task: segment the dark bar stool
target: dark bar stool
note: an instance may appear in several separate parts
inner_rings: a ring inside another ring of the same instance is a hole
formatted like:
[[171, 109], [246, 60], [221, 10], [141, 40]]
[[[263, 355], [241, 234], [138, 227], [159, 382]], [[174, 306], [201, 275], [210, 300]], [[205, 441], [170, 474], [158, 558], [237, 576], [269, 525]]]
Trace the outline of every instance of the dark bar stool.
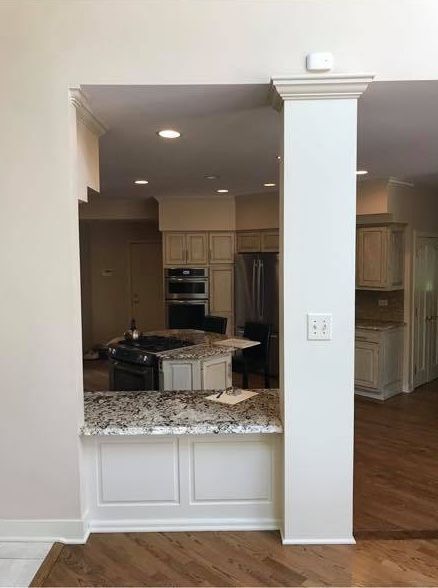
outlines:
[[215, 333], [222, 334], [226, 334], [227, 322], [227, 318], [223, 317], [210, 315], [205, 315], [202, 325], [202, 330]]
[[261, 342], [259, 345], [245, 349], [233, 358], [233, 370], [243, 374], [243, 379], [242, 388], [248, 388], [248, 373], [264, 373], [265, 387], [269, 389], [270, 385], [269, 363], [270, 349], [270, 343], [272, 331], [272, 325], [263, 323], [251, 322], [245, 323], [243, 336], [248, 339]]

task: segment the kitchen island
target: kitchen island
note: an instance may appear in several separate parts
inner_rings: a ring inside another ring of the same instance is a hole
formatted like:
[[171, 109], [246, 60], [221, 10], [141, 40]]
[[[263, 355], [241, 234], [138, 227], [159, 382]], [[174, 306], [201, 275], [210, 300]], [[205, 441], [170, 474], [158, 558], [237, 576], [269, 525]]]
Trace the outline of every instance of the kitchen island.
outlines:
[[254, 529], [278, 529], [280, 501], [279, 494], [282, 426], [279, 413], [279, 390], [255, 390], [258, 394], [236, 405], [227, 405], [208, 400], [211, 391], [96, 392], [85, 394], [85, 418], [81, 433], [87, 469], [87, 496], [90, 530], [94, 531]]
[[231, 339], [225, 335], [203, 331], [187, 329], [169, 329], [144, 333], [136, 340], [115, 339], [108, 343], [110, 363], [110, 390], [141, 390], [155, 388], [165, 391], [174, 390], [219, 390], [232, 387], [232, 355], [235, 348], [231, 344], [249, 346], [259, 345], [259, 342], [237, 337]]

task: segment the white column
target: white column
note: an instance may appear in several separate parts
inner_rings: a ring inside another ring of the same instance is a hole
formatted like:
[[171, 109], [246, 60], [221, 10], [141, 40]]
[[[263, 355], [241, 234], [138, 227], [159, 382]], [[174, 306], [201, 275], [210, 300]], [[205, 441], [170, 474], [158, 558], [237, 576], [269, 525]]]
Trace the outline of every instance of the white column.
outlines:
[[[284, 515], [282, 533], [284, 543], [354, 543], [352, 528], [354, 394], [354, 344], [356, 157], [357, 99], [371, 80], [370, 76], [310, 76], [273, 80], [272, 87], [275, 107], [283, 109], [283, 137], [281, 207], [281, 272], [282, 280], [280, 310], [283, 343], [281, 373], [284, 419]], [[311, 341], [307, 339], [307, 313], [326, 313], [332, 315], [332, 339], [328, 341]]]

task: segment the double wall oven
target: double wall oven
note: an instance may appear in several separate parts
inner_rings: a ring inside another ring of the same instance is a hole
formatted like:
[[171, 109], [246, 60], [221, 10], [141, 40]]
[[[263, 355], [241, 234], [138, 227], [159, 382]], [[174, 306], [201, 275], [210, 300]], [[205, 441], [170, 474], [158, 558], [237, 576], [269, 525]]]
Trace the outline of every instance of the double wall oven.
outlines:
[[204, 318], [209, 309], [209, 289], [208, 268], [187, 268], [165, 268], [165, 277], [166, 315], [167, 327], [171, 329], [201, 329]]

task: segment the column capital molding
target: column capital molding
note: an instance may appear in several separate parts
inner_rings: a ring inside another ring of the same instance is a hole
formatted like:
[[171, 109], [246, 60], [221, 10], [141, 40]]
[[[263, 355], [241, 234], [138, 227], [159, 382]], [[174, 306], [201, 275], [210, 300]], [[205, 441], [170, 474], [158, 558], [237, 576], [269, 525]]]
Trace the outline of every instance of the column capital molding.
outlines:
[[98, 137], [106, 133], [107, 129], [105, 125], [95, 116], [91, 109], [86, 97], [80, 89], [76, 88], [70, 90], [70, 100], [76, 110], [77, 116], [82, 122], [92, 133]]
[[313, 74], [282, 77], [276, 77], [271, 79], [270, 93], [270, 98], [272, 105], [276, 110], [280, 110], [284, 101], [293, 100], [316, 100], [345, 99], [358, 99], [362, 93], [366, 90], [369, 83], [373, 81], [374, 75], [370, 74], [358, 73], [360, 74]]

